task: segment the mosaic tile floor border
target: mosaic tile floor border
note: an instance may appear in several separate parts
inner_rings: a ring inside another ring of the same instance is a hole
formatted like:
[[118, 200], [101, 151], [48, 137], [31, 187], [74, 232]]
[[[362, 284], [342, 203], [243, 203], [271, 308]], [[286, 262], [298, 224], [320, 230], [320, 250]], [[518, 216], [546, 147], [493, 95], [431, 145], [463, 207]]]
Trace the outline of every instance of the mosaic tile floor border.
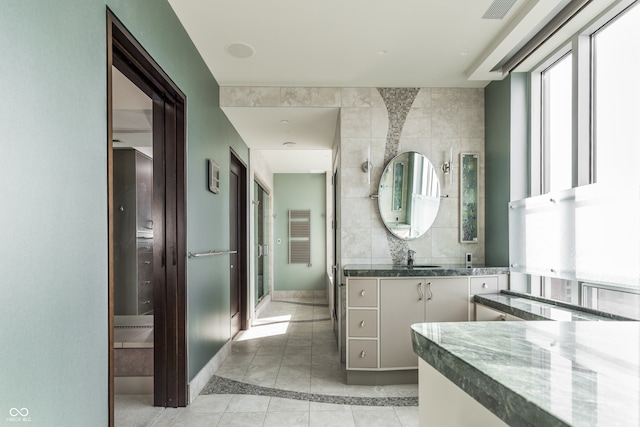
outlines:
[[401, 407], [418, 406], [418, 397], [379, 397], [381, 398], [367, 397], [338, 396], [310, 393], [305, 393], [260, 386], [244, 383], [214, 375], [202, 391], [201, 395], [222, 394], [235, 394], [265, 396], [332, 404], [363, 406], [384, 406]]

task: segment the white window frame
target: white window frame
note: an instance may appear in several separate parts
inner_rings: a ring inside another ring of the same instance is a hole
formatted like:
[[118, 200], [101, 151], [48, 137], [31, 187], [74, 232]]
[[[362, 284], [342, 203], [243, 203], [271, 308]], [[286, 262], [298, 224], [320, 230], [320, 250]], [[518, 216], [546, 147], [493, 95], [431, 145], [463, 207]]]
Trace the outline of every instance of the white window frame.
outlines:
[[[622, 0], [606, 11], [541, 62], [530, 73], [530, 118], [531, 122], [530, 135], [530, 195], [535, 196], [548, 193], [549, 185], [545, 178], [546, 171], [545, 152], [543, 92], [542, 76], [544, 72], [570, 52], [572, 56], [572, 170], [572, 187], [587, 185], [595, 182], [596, 177], [595, 164], [595, 149], [593, 125], [594, 121], [594, 110], [593, 105], [594, 83], [593, 72], [594, 68], [592, 36], [604, 27], [614, 24], [616, 19], [638, 0]], [[528, 289], [534, 295], [544, 296], [549, 294], [550, 281], [545, 277], [530, 275]], [[572, 281], [571, 304], [584, 305], [583, 282]], [[594, 286], [593, 282], [587, 285]]]

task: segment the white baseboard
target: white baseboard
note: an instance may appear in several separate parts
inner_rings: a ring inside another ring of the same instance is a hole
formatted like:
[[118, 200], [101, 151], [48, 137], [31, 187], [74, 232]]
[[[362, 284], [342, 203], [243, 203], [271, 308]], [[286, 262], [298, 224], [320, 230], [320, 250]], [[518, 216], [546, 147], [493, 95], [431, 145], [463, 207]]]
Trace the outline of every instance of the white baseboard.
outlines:
[[207, 363], [189, 383], [189, 404], [194, 401], [227, 357], [229, 355], [231, 348], [231, 341], [228, 341]]

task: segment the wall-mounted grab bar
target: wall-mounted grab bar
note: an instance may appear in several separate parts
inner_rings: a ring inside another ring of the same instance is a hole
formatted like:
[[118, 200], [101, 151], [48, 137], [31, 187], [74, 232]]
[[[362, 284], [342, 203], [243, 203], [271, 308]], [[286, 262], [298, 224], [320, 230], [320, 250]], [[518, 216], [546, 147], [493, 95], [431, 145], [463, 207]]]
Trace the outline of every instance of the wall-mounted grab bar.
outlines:
[[236, 254], [237, 252], [236, 250], [218, 251], [213, 251], [198, 253], [188, 252], [188, 258], [197, 257], [204, 257], [220, 255], [231, 254]]

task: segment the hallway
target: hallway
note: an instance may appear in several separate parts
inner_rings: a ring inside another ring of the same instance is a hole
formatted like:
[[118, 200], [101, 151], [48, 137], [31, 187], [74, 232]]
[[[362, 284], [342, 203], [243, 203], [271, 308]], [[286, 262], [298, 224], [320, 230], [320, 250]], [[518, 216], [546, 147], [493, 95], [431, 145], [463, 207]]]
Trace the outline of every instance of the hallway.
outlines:
[[405, 427], [418, 426], [417, 385], [363, 386], [346, 385], [344, 365], [340, 363], [336, 344], [328, 312], [326, 299], [297, 298], [270, 302], [252, 329], [242, 332], [233, 340], [231, 353], [199, 396], [186, 408], [167, 408], [150, 425], [155, 426], [276, 426], [280, 427], [295, 426], [398, 426]]

